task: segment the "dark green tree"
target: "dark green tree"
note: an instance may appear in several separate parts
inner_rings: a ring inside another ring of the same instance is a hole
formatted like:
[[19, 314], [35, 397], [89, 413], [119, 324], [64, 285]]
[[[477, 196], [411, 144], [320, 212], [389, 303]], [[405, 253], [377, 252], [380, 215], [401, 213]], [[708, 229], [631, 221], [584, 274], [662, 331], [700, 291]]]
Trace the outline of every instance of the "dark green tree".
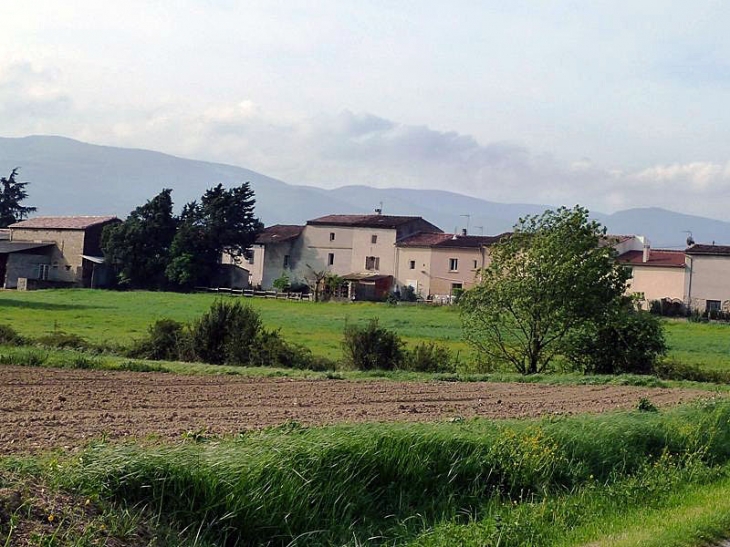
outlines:
[[14, 168], [8, 177], [4, 177], [0, 178], [0, 228], [4, 228], [12, 224], [27, 218], [28, 215], [36, 211], [36, 207], [26, 206], [21, 205], [21, 202], [27, 198], [28, 194], [25, 188], [29, 182], [18, 182], [16, 178], [18, 174], [19, 168]]
[[254, 216], [255, 198], [248, 182], [236, 188], [226, 189], [220, 184], [206, 191], [199, 203], [195, 201], [186, 204], [180, 217], [179, 226], [171, 247], [171, 261], [166, 271], [167, 279], [183, 288], [208, 284], [222, 255], [227, 254], [236, 262], [246, 255], [264, 225]]
[[132, 288], [163, 288], [166, 283], [165, 272], [170, 260], [170, 248], [177, 229], [177, 220], [173, 214], [173, 204], [171, 196], [172, 189], [163, 189], [159, 194], [145, 204], [133, 210], [123, 223], [107, 226], [104, 230], [102, 238], [102, 248], [107, 262], [116, 266], [120, 285]]
[[464, 294], [460, 303], [465, 337], [492, 364], [507, 364], [524, 374], [533, 374], [547, 369], [557, 355], [565, 355], [571, 333], [610, 321], [616, 315], [615, 310], [624, 305], [624, 294], [630, 274], [627, 269], [615, 263], [615, 249], [604, 244], [605, 228], [590, 219], [587, 209], [576, 207], [572, 209], [564, 208], [521, 219], [512, 236], [491, 247], [491, 261], [481, 273], [481, 283]]

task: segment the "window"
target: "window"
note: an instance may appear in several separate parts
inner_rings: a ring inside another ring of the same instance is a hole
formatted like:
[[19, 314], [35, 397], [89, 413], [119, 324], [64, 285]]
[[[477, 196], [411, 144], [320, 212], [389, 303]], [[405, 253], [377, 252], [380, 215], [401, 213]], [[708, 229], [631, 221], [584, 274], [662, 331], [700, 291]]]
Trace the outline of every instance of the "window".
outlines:
[[368, 270], [379, 270], [379, 257], [369, 256], [370, 257], [366, 257], [365, 265], [365, 269]]
[[721, 301], [717, 300], [707, 300], [706, 303], [706, 311], [709, 312], [717, 312], [721, 310]]
[[329, 253], [328, 256], [328, 265], [331, 266], [334, 264], [334, 253]]
[[255, 254], [251, 253], [246, 257], [247, 259], [248, 264], [254, 264], [254, 255]]
[[473, 269], [477, 269], [478, 267], [478, 262], [477, 260], [473, 260]]
[[456, 258], [450, 258], [449, 261], [449, 270], [452, 271], [457, 271], [458, 269], [458, 259]]
[[455, 291], [459, 291], [463, 289], [462, 283], [452, 283], [451, 286], [452, 293]]
[[335, 239], [335, 234], [334, 232], [330, 232], [329, 236], [329, 240], [332, 241], [336, 240]]
[[415, 268], [415, 264], [416, 264], [415, 260], [410, 260], [409, 263], [409, 269], [414, 270]]
[[283, 263], [283, 267], [287, 269], [290, 265], [290, 255], [284, 255]]
[[38, 277], [39, 280], [48, 280], [49, 275], [50, 265], [48, 264], [39, 264], [39, 268]]
[[371, 244], [376, 244], [377, 242], [377, 235], [373, 234], [372, 236], [371, 234]]

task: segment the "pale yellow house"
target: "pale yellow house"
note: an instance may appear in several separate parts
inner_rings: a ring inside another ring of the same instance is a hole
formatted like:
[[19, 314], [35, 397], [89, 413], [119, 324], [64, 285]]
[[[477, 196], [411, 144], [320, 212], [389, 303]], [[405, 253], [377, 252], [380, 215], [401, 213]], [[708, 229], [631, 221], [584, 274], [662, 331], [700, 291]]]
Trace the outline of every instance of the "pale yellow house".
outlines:
[[629, 283], [629, 293], [637, 295], [643, 307], [648, 309], [652, 301], [666, 300], [672, 303], [680, 304], [684, 302], [687, 271], [684, 252], [678, 251], [655, 249], [651, 249], [647, 243], [641, 250], [630, 250], [620, 255], [617, 261], [631, 269], [632, 277]]
[[397, 254], [396, 281], [400, 287], [411, 286], [421, 298], [445, 302], [450, 301], [456, 291], [473, 287], [479, 281], [478, 272], [489, 264], [489, 247], [507, 235], [503, 234], [496, 236], [479, 236], [467, 235], [465, 231], [460, 234], [430, 233], [419, 233], [396, 242]]
[[710, 312], [719, 310], [730, 311], [730, 246], [721, 245], [693, 244], [685, 250], [686, 258], [686, 267], [685, 302], [690, 308], [703, 312]]
[[61, 285], [91, 287], [100, 286], [104, 274], [103, 259], [101, 249], [101, 236], [104, 226], [122, 221], [113, 216], [56, 216], [52, 217], [37, 217], [9, 225], [9, 239], [0, 242], [0, 286], [7, 288], [17, 288], [20, 280], [21, 287], [28, 280], [39, 285], [57, 286]]

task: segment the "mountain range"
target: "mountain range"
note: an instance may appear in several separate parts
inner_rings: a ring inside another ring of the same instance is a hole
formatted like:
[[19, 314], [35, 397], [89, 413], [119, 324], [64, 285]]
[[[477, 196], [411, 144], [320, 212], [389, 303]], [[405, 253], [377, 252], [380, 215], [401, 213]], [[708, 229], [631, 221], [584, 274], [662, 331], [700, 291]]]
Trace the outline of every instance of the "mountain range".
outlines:
[[[249, 181], [256, 195], [258, 216], [266, 224], [299, 224], [320, 216], [339, 213], [364, 214], [382, 207], [384, 214], [421, 216], [448, 232], [467, 228], [471, 234], [493, 235], [511, 229], [519, 217], [539, 213], [556, 204], [509, 204], [492, 202], [447, 191], [390, 188], [382, 189], [365, 186], [345, 186], [330, 190], [309, 186], [291, 184], [242, 167], [181, 158], [155, 151], [94, 145], [59, 136], [31, 136], [20, 138], [0, 138], [0, 175], [7, 176], [13, 167], [20, 167], [19, 181], [30, 181], [27, 189], [30, 195], [24, 204], [37, 206], [39, 215], [91, 215], [114, 214], [123, 219], [133, 209], [155, 195], [163, 188], [171, 188], [178, 209], [186, 202], [199, 198], [206, 189], [218, 183], [230, 186]], [[611, 233], [647, 235], [654, 247], [683, 248], [689, 231], [697, 242], [730, 243], [730, 223], [653, 207], [628, 209], [610, 214], [592, 211], [592, 216], [606, 226]]]

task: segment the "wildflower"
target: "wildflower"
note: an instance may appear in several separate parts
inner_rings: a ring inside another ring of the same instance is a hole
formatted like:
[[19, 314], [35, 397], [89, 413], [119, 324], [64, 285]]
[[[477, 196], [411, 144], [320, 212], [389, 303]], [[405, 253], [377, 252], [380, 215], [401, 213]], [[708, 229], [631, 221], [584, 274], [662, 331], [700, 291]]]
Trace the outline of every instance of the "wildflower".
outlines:
[[50, 523], [51, 521], [51, 523], [55, 520], [55, 516], [53, 514], [49, 514], [47, 518]]

